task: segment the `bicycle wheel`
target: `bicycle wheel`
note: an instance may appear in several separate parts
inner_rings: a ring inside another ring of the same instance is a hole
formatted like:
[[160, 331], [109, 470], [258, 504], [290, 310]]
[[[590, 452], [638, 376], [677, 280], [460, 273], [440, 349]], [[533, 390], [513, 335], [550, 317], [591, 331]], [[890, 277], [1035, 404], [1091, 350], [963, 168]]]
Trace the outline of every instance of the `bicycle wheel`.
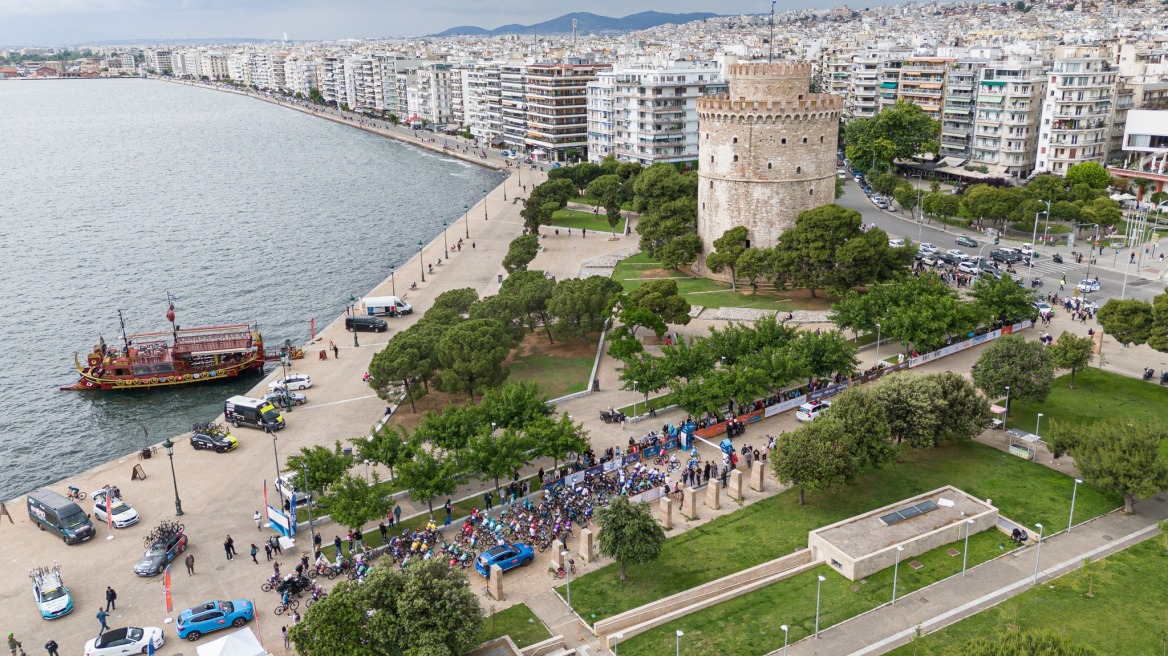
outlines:
[[275, 612], [276, 615], [282, 615], [288, 610], [288, 606], [281, 605], [276, 607]]
[[306, 601], [305, 605], [306, 609], [311, 607], [316, 601], [316, 600], [311, 598]]
[[270, 582], [266, 582], [261, 585], [261, 590], [264, 592], [268, 592], [272, 590], [272, 586]]
[[299, 605], [299, 601], [295, 599], [292, 599], [289, 604], [289, 605], [292, 610], [296, 610], [297, 609]]
[[178, 523], [176, 527], [177, 532], [182, 533], [185, 529], [185, 525]]
[[556, 577], [557, 579], [561, 579], [565, 578], [566, 574], [566, 570], [560, 569], [556, 571]]
[[307, 577], [310, 579], [315, 579], [318, 575], [318, 574], [315, 568], [309, 568], [307, 571]]

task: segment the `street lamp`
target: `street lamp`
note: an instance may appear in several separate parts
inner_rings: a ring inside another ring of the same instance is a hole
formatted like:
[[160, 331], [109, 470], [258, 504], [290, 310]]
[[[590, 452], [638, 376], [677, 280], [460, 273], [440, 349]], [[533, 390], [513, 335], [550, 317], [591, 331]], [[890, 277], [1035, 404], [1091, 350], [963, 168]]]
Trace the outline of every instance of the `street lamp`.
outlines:
[[179, 516], [183, 515], [180, 498], [177, 487], [177, 481], [173, 461], [173, 452], [174, 442], [168, 437], [162, 444], [170, 461], [172, 473], [172, 480], [174, 484], [175, 500], [176, 515]]
[[1073, 524], [1073, 519], [1074, 509], [1077, 492], [1077, 488], [1084, 480], [1077, 478], [1074, 480], [1074, 484], [1069, 518], [1067, 531], [1070, 532]]
[[289, 360], [290, 354], [284, 354], [281, 358], [281, 364], [284, 376], [284, 385], [282, 393], [285, 403], [285, 411], [290, 413], [292, 408], [291, 399], [291, 395], [287, 387]]
[[[350, 310], [350, 315], [354, 317], [356, 316], [356, 297], [352, 292], [349, 298]], [[357, 331], [357, 327], [354, 323], [353, 330], [354, 347], [359, 347], [359, 344]]]
[[789, 632], [789, 627], [785, 624], [780, 626], [780, 628], [784, 634], [784, 638], [783, 655], [786, 656], [787, 652]]
[[274, 458], [276, 466], [276, 478], [278, 481], [280, 474], [280, 468], [277, 447], [277, 437], [275, 431], [269, 431], [272, 437], [272, 441]]
[[394, 271], [395, 273], [395, 266], [390, 264], [391, 274], [391, 293], [396, 297], [396, 289]]
[[613, 652], [614, 656], [618, 656], [618, 649], [620, 640], [622, 640], [624, 636], [622, 631], [622, 633], [618, 633], [614, 635], [614, 645]]
[[680, 640], [685, 634], [680, 630], [676, 630], [676, 656], [680, 656]]
[[1009, 412], [1010, 398], [1010, 386], [1005, 386], [1006, 395], [1005, 408], [1005, 412], [1003, 418], [1003, 430], [1006, 430]]
[[369, 481], [369, 467], [370, 461], [368, 460], [364, 460], [365, 472], [365, 478], [367, 485]]
[[484, 207], [484, 220], [489, 220], [487, 212], [487, 199], [489, 194], [487, 190], [483, 190], [484, 197], [482, 203]]
[[570, 591], [571, 575], [570, 568], [567, 567], [568, 563], [567, 562], [570, 552], [566, 550], [563, 550], [560, 555], [564, 562], [562, 566], [566, 571], [567, 580], [566, 585], [566, 602], [570, 610], [571, 608], [571, 600]]
[[974, 523], [974, 519], [968, 519], [965, 538], [965, 544], [963, 556], [963, 564], [962, 575], [964, 578], [965, 575], [967, 563], [969, 535]]
[[449, 258], [448, 250], [447, 233], [447, 221], [443, 220], [444, 253], [444, 259], [448, 260]]
[[881, 339], [881, 326], [879, 323], [875, 323], [878, 332], [876, 346], [876, 352], [877, 366], [879, 366], [880, 359], [879, 354]]
[[1035, 523], [1040, 532], [1037, 543], [1035, 566], [1034, 572], [1033, 583], [1037, 583], [1039, 572], [1039, 567], [1041, 548], [1044, 526], [1040, 523]]
[[816, 606], [815, 629], [815, 638], [818, 639], [819, 635], [819, 622], [820, 612], [821, 590], [821, 584], [826, 580], [824, 576], [820, 575], [819, 574], [817, 584], [817, 597]]
[[[315, 558], [316, 543], [315, 542], [316, 535], [314, 530], [314, 526], [312, 510], [312, 503], [310, 498], [306, 504], [309, 516], [310, 528], [310, 541], [312, 545], [313, 554]], [[302, 479], [301, 477], [302, 484], [306, 492], [310, 494], [309, 482], [306, 465], [302, 463], [301, 467]]]
[[464, 203], [464, 221], [466, 233], [466, 238], [469, 239], [469, 205]]
[[897, 546], [896, 558], [894, 566], [894, 580], [892, 598], [892, 605], [895, 606], [896, 596], [897, 590], [898, 568], [901, 553], [903, 552], [903, 546]]
[[632, 415], [635, 419], [636, 416], [636, 398], [637, 382], [633, 380], [633, 394]]
[[421, 272], [421, 281], [425, 283], [425, 264], [423, 261], [423, 249], [424, 245], [422, 240], [418, 240], [419, 252], [419, 261]]
[[1038, 413], [1036, 423], [1035, 437], [1039, 437], [1039, 431], [1041, 420], [1044, 415], [1043, 413]]

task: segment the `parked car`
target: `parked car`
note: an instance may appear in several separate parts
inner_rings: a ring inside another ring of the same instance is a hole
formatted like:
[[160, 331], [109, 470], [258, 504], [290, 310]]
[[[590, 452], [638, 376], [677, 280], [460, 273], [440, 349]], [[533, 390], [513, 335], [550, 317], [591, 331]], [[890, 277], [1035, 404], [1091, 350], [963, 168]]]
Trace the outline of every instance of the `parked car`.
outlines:
[[959, 264], [962, 260], [959, 258], [948, 253], [937, 253], [933, 255], [933, 259], [938, 263], [953, 266]]
[[87, 642], [84, 651], [84, 656], [122, 656], [126, 654], [149, 654], [151, 644], [156, 652], [164, 645], [163, 629], [156, 627], [139, 628], [135, 626], [108, 630]]
[[905, 246], [905, 239], [901, 238], [890, 238], [888, 241], [889, 246], [895, 248], [899, 248]]
[[946, 253], [950, 256], [957, 259], [959, 261], [963, 261], [969, 259], [969, 255], [963, 251], [959, 249], [949, 249]]
[[1008, 248], [1002, 248], [1000, 249], [995, 249], [990, 252], [990, 256], [993, 261], [1009, 264], [1020, 261], [1022, 259], [1020, 254], [1012, 249]]
[[235, 449], [238, 445], [236, 438], [229, 434], [205, 433], [193, 433], [190, 438], [190, 444], [196, 450], [212, 450], [218, 453], [224, 453]]
[[298, 390], [303, 390], [312, 387], [312, 381], [309, 375], [303, 374], [291, 374], [286, 379], [282, 378], [272, 382], [268, 385], [269, 392], [274, 392], [279, 389], [285, 391], [289, 389]]
[[[124, 528], [137, 523], [140, 519], [137, 511], [119, 497], [114, 497], [110, 500], [112, 521], [112, 525], [117, 528]], [[94, 514], [96, 519], [102, 522], [107, 522], [106, 503], [107, 490], [103, 489], [90, 493], [94, 504]]]
[[955, 239], [955, 243], [960, 246], [971, 248], [977, 248], [979, 245], [977, 241], [969, 237], [965, 236], [959, 236]]
[[523, 543], [514, 543], [512, 544], [505, 544], [491, 548], [483, 552], [475, 561], [476, 570], [485, 577], [489, 577], [492, 565], [499, 565], [503, 572], [514, 568], [530, 564], [534, 558], [534, 552], [531, 546]]
[[803, 422], [808, 422], [813, 421], [827, 412], [831, 405], [831, 401], [812, 401], [799, 406], [796, 412], [796, 419]]
[[926, 242], [919, 245], [919, 250], [925, 252], [934, 253], [940, 251], [935, 245], [931, 243]]
[[283, 388], [279, 388], [270, 392], [261, 398], [268, 401], [277, 407], [287, 407], [288, 404], [295, 405], [303, 405], [307, 400], [306, 394], [287, 391]]
[[1078, 283], [1076, 287], [1079, 291], [1085, 293], [1098, 292], [1101, 288], [1098, 277], [1094, 279], [1086, 279]]
[[255, 617], [254, 605], [248, 600], [233, 600], [231, 601], [211, 601], [180, 611], [176, 625], [176, 631], [179, 638], [194, 641], [205, 634], [229, 627], [240, 628]]
[[1024, 244], [1019, 247], [1019, 251], [1023, 257], [1031, 257], [1035, 259], [1039, 259], [1039, 254], [1034, 248], [1032, 244]]
[[888, 209], [889, 205], [888, 201], [882, 198], [878, 197], [873, 199], [873, 202], [877, 208], [882, 209]]
[[977, 263], [966, 260], [959, 263], [957, 268], [960, 272], [972, 275], [979, 275], [982, 271]]
[[345, 331], [368, 330], [375, 332], [383, 332], [388, 330], [388, 323], [379, 317], [366, 315], [360, 315], [345, 318]]
[[69, 590], [63, 585], [59, 565], [52, 568], [38, 568], [30, 573], [35, 602], [43, 619], [49, 620], [58, 618], [72, 612], [74, 605]]
[[1046, 303], [1042, 301], [1036, 301], [1032, 303], [1033, 307], [1037, 310], [1040, 316], [1046, 318], [1051, 316], [1052, 310], [1051, 306]]
[[177, 532], [167, 537], [156, 541], [147, 547], [143, 555], [135, 567], [135, 573], [141, 576], [152, 576], [160, 574], [165, 570], [166, 566], [176, 559], [188, 546], [187, 536], [181, 532]]

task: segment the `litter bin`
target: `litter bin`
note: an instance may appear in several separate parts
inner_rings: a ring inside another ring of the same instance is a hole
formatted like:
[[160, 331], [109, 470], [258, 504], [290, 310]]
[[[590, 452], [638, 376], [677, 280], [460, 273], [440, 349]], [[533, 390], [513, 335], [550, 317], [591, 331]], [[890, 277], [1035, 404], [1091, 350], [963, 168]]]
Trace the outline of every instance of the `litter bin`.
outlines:
[[343, 454], [346, 456], [352, 456], [353, 450], [351, 447], [344, 447], [343, 450]]
[[497, 279], [498, 277], [498, 282], [501, 284], [503, 281], [503, 274], [498, 274]]
[[598, 378], [594, 378], [592, 382], [592, 392], [599, 392], [600, 390], [599, 382]]

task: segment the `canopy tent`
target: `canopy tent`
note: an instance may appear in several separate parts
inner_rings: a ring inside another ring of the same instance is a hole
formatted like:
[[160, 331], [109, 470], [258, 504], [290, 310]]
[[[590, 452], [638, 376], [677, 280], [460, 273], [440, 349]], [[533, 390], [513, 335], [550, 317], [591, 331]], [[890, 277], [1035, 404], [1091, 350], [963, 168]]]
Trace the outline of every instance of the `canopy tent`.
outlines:
[[268, 653], [252, 631], [250, 627], [246, 627], [239, 631], [226, 635], [221, 638], [197, 647], [197, 656], [268, 656]]
[[1112, 194], [1109, 199], [1120, 202], [1124, 201], [1137, 200], [1137, 197], [1127, 193], [1120, 194]]

